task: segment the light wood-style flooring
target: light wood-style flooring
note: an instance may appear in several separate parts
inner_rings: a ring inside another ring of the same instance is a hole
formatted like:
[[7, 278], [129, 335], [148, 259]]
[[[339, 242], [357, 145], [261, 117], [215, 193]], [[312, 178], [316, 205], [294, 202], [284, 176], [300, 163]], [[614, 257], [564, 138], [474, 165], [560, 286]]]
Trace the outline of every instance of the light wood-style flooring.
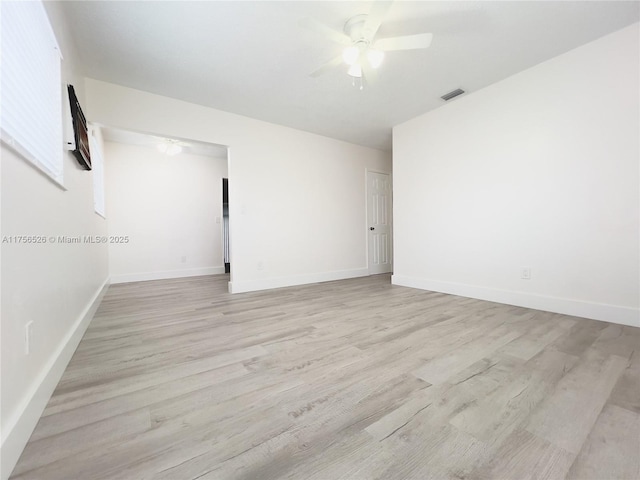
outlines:
[[13, 474], [13, 479], [172, 479], [305, 479], [323, 480], [356, 479], [636, 479], [640, 478], [640, 329], [390, 285], [387, 275], [237, 295], [226, 294], [228, 278], [223, 275], [116, 285], [111, 286], [48, 405]]

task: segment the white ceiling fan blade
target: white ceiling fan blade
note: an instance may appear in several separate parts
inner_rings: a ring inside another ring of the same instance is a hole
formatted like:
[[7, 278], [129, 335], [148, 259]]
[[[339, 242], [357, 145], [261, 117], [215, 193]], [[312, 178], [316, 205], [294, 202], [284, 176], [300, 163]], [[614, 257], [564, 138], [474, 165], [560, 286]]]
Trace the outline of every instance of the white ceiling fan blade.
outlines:
[[429, 47], [433, 38], [433, 34], [429, 33], [422, 33], [413, 35], [393, 37], [381, 39], [375, 42], [374, 47], [376, 50], [387, 51], [402, 50], [423, 49]]
[[374, 85], [377, 81], [378, 75], [377, 69], [372, 68], [366, 61], [362, 63], [362, 72], [363, 78], [365, 82], [365, 85], [370, 86]]
[[351, 39], [346, 35], [323, 24], [317, 21], [310, 18], [304, 18], [299, 21], [299, 25], [302, 27], [315, 32], [337, 43], [347, 46], [351, 45], [352, 43]]
[[342, 56], [338, 56], [323, 65], [313, 72], [308, 75], [311, 77], [317, 77], [322, 75], [330, 71], [338, 66], [342, 63]]
[[371, 9], [367, 16], [363, 29], [364, 36], [370, 41], [374, 38], [382, 22], [393, 2], [393, 0], [377, 0], [372, 3]]

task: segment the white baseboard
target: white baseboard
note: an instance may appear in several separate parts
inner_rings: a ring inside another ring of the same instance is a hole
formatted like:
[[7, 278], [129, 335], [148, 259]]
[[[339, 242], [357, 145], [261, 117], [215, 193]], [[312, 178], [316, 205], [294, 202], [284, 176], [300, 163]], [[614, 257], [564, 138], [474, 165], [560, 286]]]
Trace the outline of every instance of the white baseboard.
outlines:
[[285, 277], [279, 277], [245, 281], [235, 281], [229, 282], [229, 292], [233, 294], [264, 290], [292, 286], [316, 283], [368, 276], [369, 274], [367, 267], [359, 269], [355, 269], [300, 275]]
[[44, 366], [38, 376], [34, 381], [22, 404], [15, 414], [2, 427], [1, 466], [0, 478], [4, 480], [8, 479], [43, 412], [63, 373], [85, 332], [107, 290], [109, 283], [107, 278], [97, 291]]
[[110, 279], [112, 284], [136, 282], [143, 281], [158, 280], [188, 277], [221, 274], [225, 273], [225, 269], [224, 265], [219, 267], [208, 267], [188, 269], [163, 271], [146, 272], [126, 274], [119, 274], [111, 275]]
[[532, 294], [524, 292], [502, 290], [485, 287], [410, 277], [399, 275], [392, 275], [392, 284], [403, 286], [489, 301], [528, 308], [586, 318], [614, 323], [631, 326], [640, 327], [640, 309], [562, 298]]

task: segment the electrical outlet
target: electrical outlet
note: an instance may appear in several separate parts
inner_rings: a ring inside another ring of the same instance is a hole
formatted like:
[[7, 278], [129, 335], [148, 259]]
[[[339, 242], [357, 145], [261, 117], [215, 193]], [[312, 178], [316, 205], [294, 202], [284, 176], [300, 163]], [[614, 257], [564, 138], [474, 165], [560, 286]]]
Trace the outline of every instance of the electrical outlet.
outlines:
[[182, 256], [181, 258], [181, 262], [184, 263], [186, 263], [187, 259], [187, 257], [186, 256]]
[[261, 261], [260, 260], [257, 264], [257, 269], [259, 270], [263, 270], [264, 268], [263, 262]]
[[523, 267], [521, 271], [521, 279], [528, 280], [532, 279], [531, 278], [531, 268], [529, 267]]
[[24, 337], [24, 347], [25, 355], [29, 355], [31, 351], [32, 338], [33, 332], [33, 321], [29, 321], [25, 326]]

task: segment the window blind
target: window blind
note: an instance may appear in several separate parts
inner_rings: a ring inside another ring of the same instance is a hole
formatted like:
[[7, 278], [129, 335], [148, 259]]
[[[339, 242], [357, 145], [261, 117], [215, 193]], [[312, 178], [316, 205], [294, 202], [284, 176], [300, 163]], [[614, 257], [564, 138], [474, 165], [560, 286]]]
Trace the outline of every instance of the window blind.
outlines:
[[0, 6], [1, 36], [1, 95], [0, 124], [1, 138], [4, 143], [42, 170], [58, 182], [62, 182], [63, 168], [62, 109], [61, 54], [42, 1], [7, 2], [1, 1]]

